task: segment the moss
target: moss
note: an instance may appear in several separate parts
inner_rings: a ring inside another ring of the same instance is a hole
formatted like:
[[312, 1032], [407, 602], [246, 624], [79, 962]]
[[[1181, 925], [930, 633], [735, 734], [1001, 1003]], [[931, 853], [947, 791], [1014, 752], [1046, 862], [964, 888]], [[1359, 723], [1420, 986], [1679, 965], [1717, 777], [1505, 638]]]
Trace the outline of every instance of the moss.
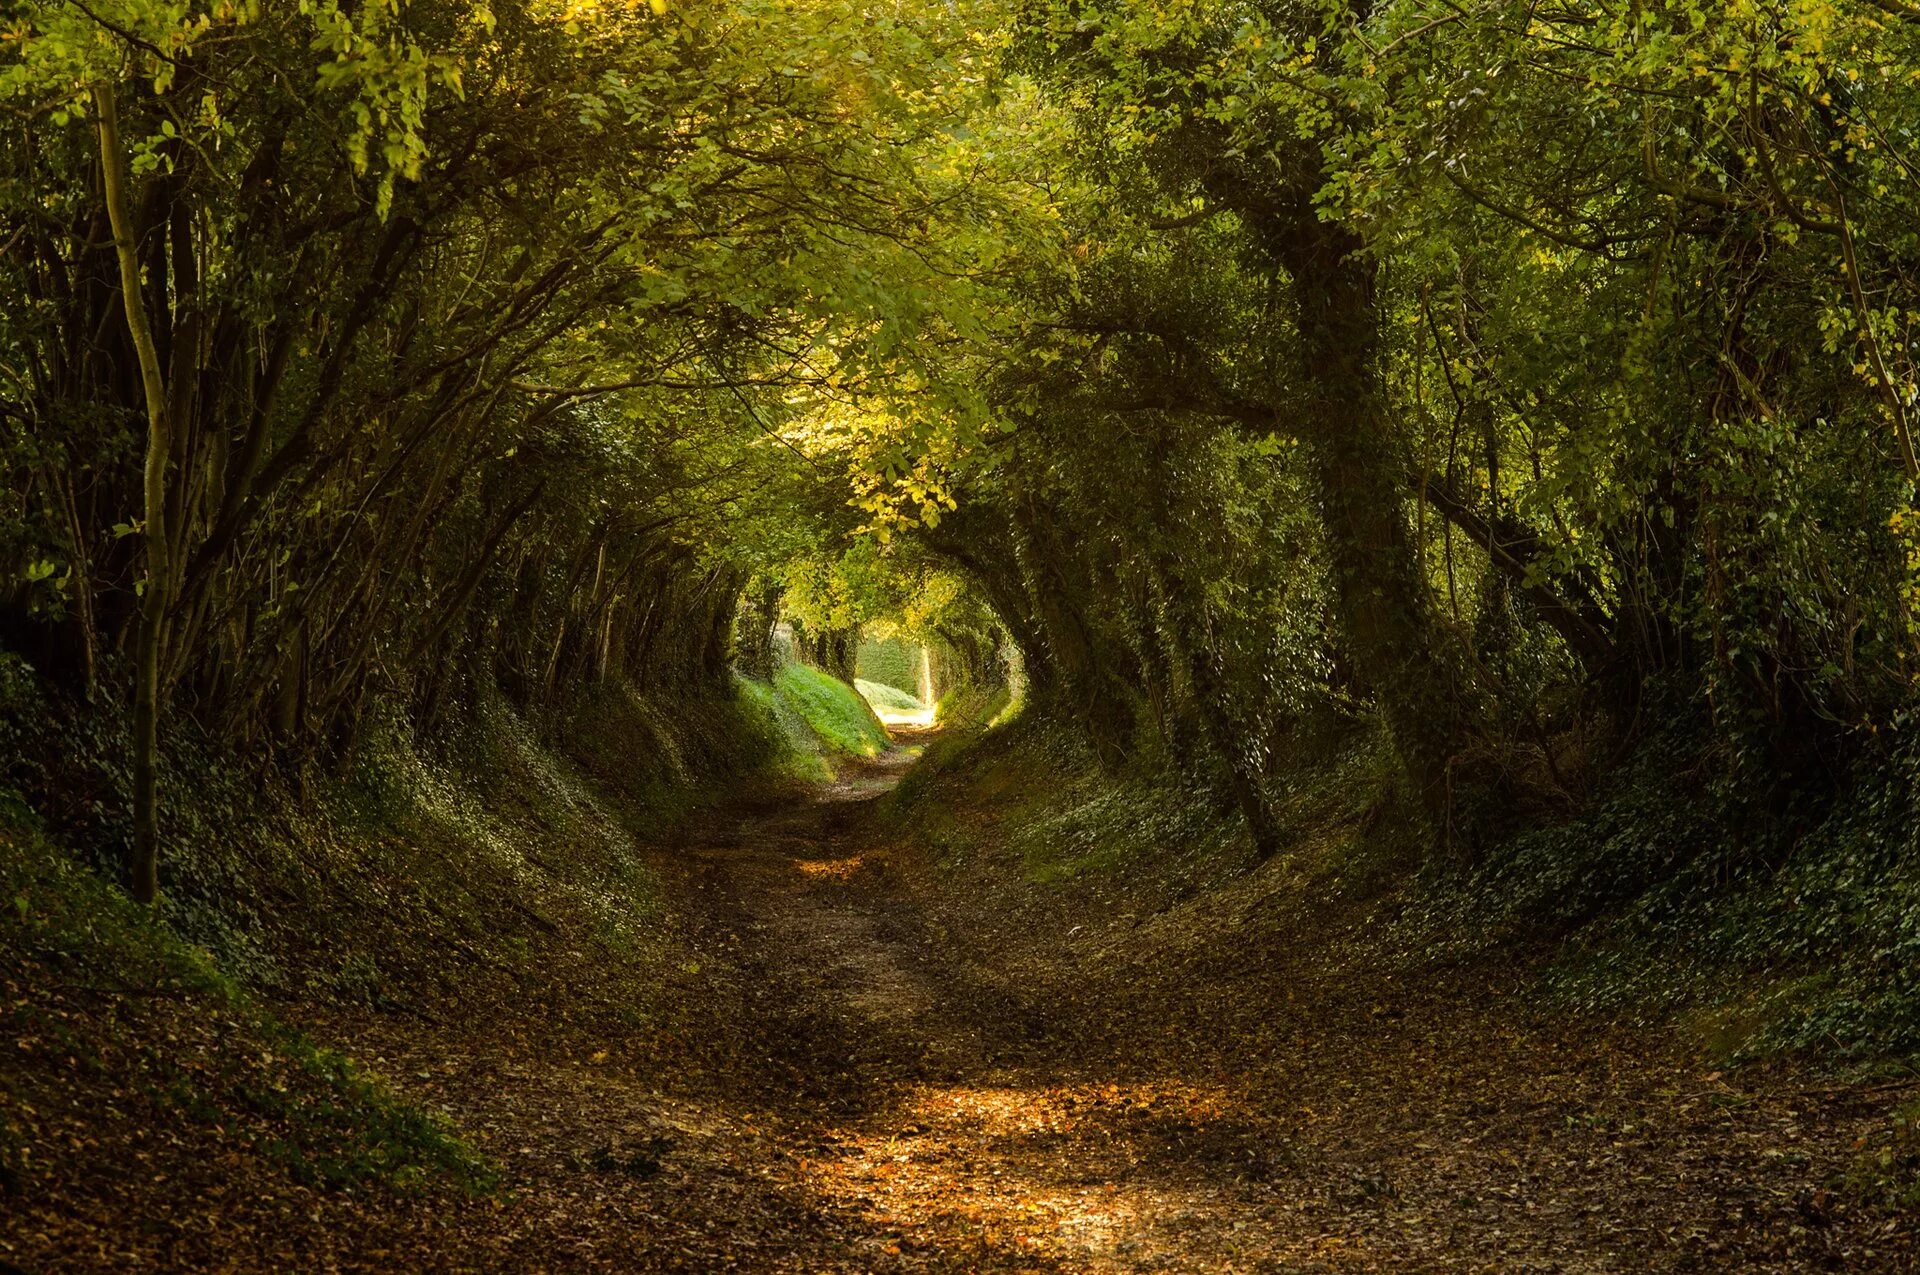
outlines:
[[798, 663], [783, 666], [776, 674], [774, 686], [781, 698], [792, 707], [821, 741], [840, 753], [861, 757], [875, 757], [889, 746], [888, 735], [865, 700], [852, 687], [820, 670]]
[[947, 730], [978, 731], [1011, 721], [1019, 712], [1022, 706], [1007, 686], [988, 687], [964, 686], [950, 691], [940, 699], [935, 708], [935, 721]]

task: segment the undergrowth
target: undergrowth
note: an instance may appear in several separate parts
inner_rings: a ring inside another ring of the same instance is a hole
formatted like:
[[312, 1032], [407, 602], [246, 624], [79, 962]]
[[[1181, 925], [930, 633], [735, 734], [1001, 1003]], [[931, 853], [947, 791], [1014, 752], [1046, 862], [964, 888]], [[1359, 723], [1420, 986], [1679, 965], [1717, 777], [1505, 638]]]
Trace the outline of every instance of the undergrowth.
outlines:
[[[1335, 737], [1270, 778], [1269, 795], [1283, 845], [1275, 866], [1318, 897], [1357, 900], [1372, 917], [1351, 939], [1357, 958], [1405, 967], [1519, 951], [1553, 953], [1540, 967], [1541, 990], [1568, 1010], [1673, 1024], [1713, 1055], [1732, 1060], [1787, 1052], [1884, 1068], [1920, 1051], [1920, 741], [1904, 737], [1861, 761], [1833, 797], [1762, 791], [1752, 782], [1711, 781], [1720, 762], [1683, 723], [1645, 741], [1576, 817], [1528, 828], [1465, 859], [1433, 854], [1383, 741], [1365, 729]], [[1258, 870], [1239, 817], [1218, 799], [1219, 784], [1160, 764], [1103, 772], [1076, 731], [1030, 713], [989, 737], [965, 729], [936, 744], [896, 794], [894, 816], [946, 859], [993, 839], [1041, 886], [1095, 878], [1185, 897]], [[969, 812], [998, 811], [990, 832]]]
[[1411, 906], [1400, 924], [1437, 952], [1466, 953], [1530, 939], [1552, 942], [1559, 954], [1544, 972], [1544, 988], [1571, 1010], [1677, 1023], [1716, 1056], [1736, 1060], [1790, 1052], [1866, 1065], [1920, 1052], [1920, 742], [1903, 738], [1861, 757], [1848, 775], [1800, 788], [1734, 773], [1684, 718], [1648, 738], [1605, 782], [1585, 810], [1562, 822], [1533, 827], [1485, 849], [1468, 872], [1428, 871], [1409, 893]]
[[397, 1095], [347, 1056], [314, 1043], [267, 1007], [277, 1001], [379, 1009], [478, 1030], [499, 1019], [562, 1041], [651, 1028], [671, 944], [648, 851], [681, 835], [701, 805], [792, 782], [804, 767], [772, 714], [752, 696], [710, 692], [663, 700], [615, 683], [536, 719], [485, 693], [436, 738], [422, 739], [396, 714], [374, 715], [345, 768], [265, 768], [178, 723], [164, 759], [162, 904], [140, 909], [114, 884], [126, 836], [125, 724], [110, 711], [50, 702], [29, 667], [0, 659], [0, 948], [12, 1069], [0, 1085], [0, 1190], [36, 1191], [64, 1175], [123, 1172], [114, 1163], [156, 1139], [204, 1157], [248, 1156], [308, 1188], [490, 1192], [494, 1172], [452, 1127]]
[[1139, 864], [1160, 875], [1210, 859], [1233, 856], [1243, 848], [1244, 832], [1200, 781], [1167, 768], [1144, 766], [1119, 776], [1102, 771], [1080, 733], [1042, 714], [1008, 714], [1009, 699], [1002, 689], [943, 702], [945, 730], [885, 802], [885, 814], [946, 857], [971, 852], [977, 831], [967, 820], [970, 811], [990, 807], [1004, 843], [1027, 878], [1042, 885], [1123, 872]]
[[258, 1155], [304, 1184], [347, 1189], [374, 1184], [404, 1191], [439, 1186], [477, 1194], [494, 1189], [492, 1168], [449, 1125], [403, 1101], [344, 1056], [318, 1046], [271, 1014], [203, 950], [190, 944], [47, 838], [19, 793], [0, 794], [0, 897], [0, 944], [8, 996], [1, 1029], [10, 1040], [10, 1080], [0, 1091], [0, 1174], [11, 1191], [30, 1191], [70, 1153], [75, 1130], [90, 1124], [92, 1103], [104, 1095], [143, 1134], [210, 1138]]
[[1897, 1106], [1879, 1137], [1864, 1147], [1854, 1167], [1850, 1185], [1855, 1192], [1889, 1209], [1910, 1213], [1920, 1209], [1920, 1097]]

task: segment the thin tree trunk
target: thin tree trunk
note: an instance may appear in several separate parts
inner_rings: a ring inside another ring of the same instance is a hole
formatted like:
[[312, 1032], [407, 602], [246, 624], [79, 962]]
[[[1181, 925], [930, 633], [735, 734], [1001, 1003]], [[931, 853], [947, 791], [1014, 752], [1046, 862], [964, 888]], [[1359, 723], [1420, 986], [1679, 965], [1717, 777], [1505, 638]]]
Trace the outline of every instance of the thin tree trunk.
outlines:
[[171, 573], [166, 512], [167, 466], [172, 447], [172, 431], [162, 369], [144, 307], [135, 233], [126, 186], [125, 158], [118, 129], [117, 108], [113, 88], [96, 85], [92, 93], [97, 113], [106, 205], [113, 232], [129, 333], [139, 361], [148, 422], [143, 479], [143, 548], [148, 572], [140, 600], [133, 713], [133, 840], [127, 870], [129, 888], [137, 902], [152, 903], [158, 896], [157, 761], [160, 668]]

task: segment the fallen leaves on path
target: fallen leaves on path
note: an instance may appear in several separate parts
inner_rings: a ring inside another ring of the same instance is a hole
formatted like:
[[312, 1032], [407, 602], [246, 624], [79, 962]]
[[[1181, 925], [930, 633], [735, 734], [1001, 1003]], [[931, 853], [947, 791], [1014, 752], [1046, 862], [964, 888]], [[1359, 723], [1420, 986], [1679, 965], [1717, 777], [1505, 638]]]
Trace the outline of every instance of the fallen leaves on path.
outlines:
[[[561, 1006], [491, 1006], [468, 1023], [308, 1006], [306, 1025], [466, 1132], [502, 1173], [497, 1196], [407, 1198], [293, 1187], [267, 1163], [191, 1141], [143, 1150], [138, 1174], [110, 1171], [126, 1149], [77, 1146], [61, 1193], [12, 1212], [0, 1256], [26, 1269], [158, 1269], [1269, 1272], [1915, 1269], [1915, 1219], [1868, 1208], [1843, 1189], [1849, 1167], [1904, 1092], [1838, 1084], [1788, 1068], [1710, 1068], [1655, 1033], [1540, 1014], [1528, 1004], [1525, 970], [1458, 965], [1408, 975], [1323, 960], [1330, 933], [1281, 935], [1230, 894], [1147, 916], [1036, 889], [990, 858], [947, 869], [879, 836], [860, 805], [892, 778], [885, 765], [857, 774], [825, 800], [716, 820], [654, 865], [671, 890], [670, 952], [650, 1023], [621, 1034], [572, 1022]], [[67, 1118], [77, 1143], [102, 1129], [77, 1108]]]

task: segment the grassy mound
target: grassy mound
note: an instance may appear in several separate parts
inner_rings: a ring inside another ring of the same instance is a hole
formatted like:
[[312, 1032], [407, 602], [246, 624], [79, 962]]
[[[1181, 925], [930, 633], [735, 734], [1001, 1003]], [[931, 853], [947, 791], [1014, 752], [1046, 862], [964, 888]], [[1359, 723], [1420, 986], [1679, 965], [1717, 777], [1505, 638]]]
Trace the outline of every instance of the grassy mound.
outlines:
[[854, 686], [859, 693], [876, 711], [883, 709], [901, 712], [921, 712], [926, 706], [914, 695], [889, 684], [856, 679]]
[[1184, 879], [1207, 864], [1226, 872], [1244, 861], [1246, 848], [1241, 824], [1212, 798], [1204, 785], [1171, 771], [1142, 767], [1122, 777], [1101, 770], [1079, 733], [1043, 715], [1004, 716], [1008, 705], [1005, 691], [951, 695], [942, 704], [948, 729], [897, 788], [890, 802], [902, 824], [962, 855], [977, 830], [951, 826], [954, 812], [991, 805], [1000, 829], [997, 839], [1026, 879], [1043, 885], [1110, 875], [1180, 876]]
[[1021, 704], [1008, 686], [983, 687], [963, 685], [942, 696], [935, 708], [935, 721], [943, 727], [964, 732], [985, 729], [1011, 720], [1019, 711]]
[[781, 739], [785, 746], [782, 767], [790, 778], [804, 782], [823, 782], [833, 779], [834, 769], [827, 756], [828, 747], [797, 706], [772, 683], [742, 676], [737, 679], [742, 698]]
[[775, 676], [774, 689], [825, 745], [841, 753], [861, 757], [875, 757], [889, 746], [889, 737], [866, 700], [851, 686], [818, 669], [798, 663], [783, 666]]

